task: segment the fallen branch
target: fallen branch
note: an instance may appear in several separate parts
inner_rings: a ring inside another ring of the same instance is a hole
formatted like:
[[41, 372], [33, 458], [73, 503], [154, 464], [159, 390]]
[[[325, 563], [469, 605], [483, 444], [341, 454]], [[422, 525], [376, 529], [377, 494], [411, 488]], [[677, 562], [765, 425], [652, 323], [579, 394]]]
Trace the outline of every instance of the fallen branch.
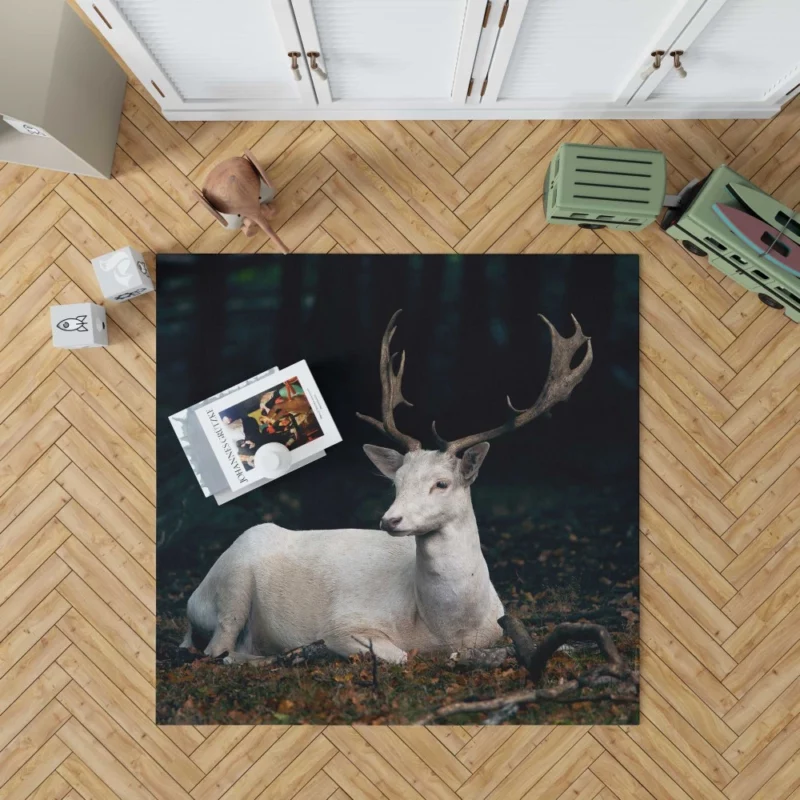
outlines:
[[508, 647], [498, 647], [496, 648], [469, 648], [454, 652], [448, 658], [448, 667], [461, 669], [494, 669], [500, 667], [513, 653], [513, 649]]
[[373, 690], [376, 694], [380, 693], [380, 689], [378, 681], [378, 661], [374, 650], [372, 637], [368, 640], [368, 644], [354, 636], [353, 639], [359, 644], [364, 647], [367, 647], [371, 657], [372, 671], [372, 680], [371, 684], [364, 681], [359, 681], [358, 684], [362, 686], [371, 686]]
[[503, 707], [491, 713], [484, 721], [484, 725], [498, 725], [502, 724], [515, 716], [519, 709], [519, 705], [515, 703], [504, 707]]
[[325, 644], [324, 640], [318, 640], [308, 645], [302, 646], [275, 656], [275, 660], [276, 665], [285, 667], [290, 666], [297, 666], [306, 664], [340, 660], [341, 656], [328, 648]]
[[226, 664], [231, 665], [250, 663], [261, 666], [282, 667], [298, 666], [313, 663], [321, 663], [342, 659], [339, 655], [328, 649], [323, 640], [319, 640], [308, 645], [302, 646], [279, 654], [267, 656], [256, 656], [240, 653], [224, 653], [219, 660]]
[[590, 623], [563, 623], [557, 626], [536, 645], [525, 627], [518, 619], [507, 615], [497, 620], [505, 632], [511, 639], [518, 659], [528, 672], [531, 681], [535, 684], [539, 682], [546, 668], [547, 662], [560, 647], [572, 641], [591, 641], [597, 645], [608, 661], [607, 674], [622, 677], [627, 676], [628, 671], [607, 629], [599, 625]]
[[[442, 706], [419, 720], [417, 724], [431, 724], [437, 720], [461, 713], [492, 712], [483, 724], [499, 724], [514, 716], [520, 706], [541, 701], [570, 702], [612, 700], [616, 702], [638, 702], [638, 675], [627, 668], [607, 630], [598, 624], [562, 623], [542, 639], [537, 646], [522, 623], [514, 617], [505, 616], [497, 621], [512, 641], [515, 653], [520, 663], [528, 672], [530, 680], [535, 684], [539, 682], [552, 655], [563, 645], [573, 641], [593, 641], [605, 656], [608, 663], [584, 676], [565, 682], [558, 686], [519, 692], [487, 700], [461, 702]], [[566, 697], [571, 693], [586, 687], [595, 688], [628, 679], [620, 694], [603, 693], [595, 695]]]
[[498, 712], [486, 720], [485, 724], [498, 724], [512, 716], [520, 706], [542, 701], [569, 702], [595, 702], [605, 700], [624, 703], [638, 702], [638, 695], [633, 691], [629, 694], [615, 694], [605, 693], [596, 695], [578, 696], [568, 698], [564, 696], [585, 687], [595, 687], [595, 678], [603, 677], [593, 674], [589, 676], [568, 681], [558, 686], [554, 687], [518, 692], [487, 700], [459, 702], [440, 707], [417, 721], [417, 724], [426, 725], [433, 724], [436, 720], [462, 713], [491, 712]]

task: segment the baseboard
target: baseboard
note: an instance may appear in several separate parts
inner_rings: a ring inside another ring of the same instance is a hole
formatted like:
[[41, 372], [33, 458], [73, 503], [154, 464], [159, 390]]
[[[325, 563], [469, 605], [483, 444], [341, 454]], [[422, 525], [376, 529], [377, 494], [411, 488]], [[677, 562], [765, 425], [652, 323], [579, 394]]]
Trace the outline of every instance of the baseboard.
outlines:
[[317, 120], [385, 120], [408, 119], [418, 120], [455, 119], [714, 119], [765, 119], [775, 116], [781, 109], [780, 105], [768, 105], [757, 103], [731, 105], [685, 104], [680, 106], [649, 103], [645, 107], [627, 106], [596, 106], [500, 109], [496, 107], [483, 109], [477, 106], [450, 108], [330, 108], [318, 107], [307, 109], [280, 108], [276, 109], [221, 109], [210, 106], [187, 109], [163, 109], [164, 116], [171, 121], [222, 121]]

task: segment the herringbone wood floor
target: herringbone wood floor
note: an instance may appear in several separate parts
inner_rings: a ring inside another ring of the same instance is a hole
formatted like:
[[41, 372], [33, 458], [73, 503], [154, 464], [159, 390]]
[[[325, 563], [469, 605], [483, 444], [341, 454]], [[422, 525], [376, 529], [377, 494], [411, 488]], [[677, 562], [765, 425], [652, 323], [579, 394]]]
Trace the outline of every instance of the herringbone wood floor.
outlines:
[[[319, 122], [167, 123], [135, 81], [127, 91], [112, 181], [98, 181], [6, 164], [0, 171], [0, 796], [6, 798], [297, 798], [555, 799], [778, 800], [800, 795], [800, 329], [651, 227], [639, 234], [545, 226], [540, 197], [544, 168], [561, 140], [661, 148], [669, 158], [671, 191], [724, 161], [792, 207], [800, 207], [800, 101], [771, 121]], [[467, 728], [163, 727], [154, 726], [154, 295], [108, 308], [111, 347], [69, 353], [50, 345], [48, 305], [100, 298], [88, 258], [127, 244], [152, 252], [272, 251], [264, 237], [233, 236], [214, 223], [191, 195], [213, 163], [250, 146], [279, 186], [276, 227], [290, 247], [300, 252], [633, 252], [641, 255], [642, 725], [628, 728]]]

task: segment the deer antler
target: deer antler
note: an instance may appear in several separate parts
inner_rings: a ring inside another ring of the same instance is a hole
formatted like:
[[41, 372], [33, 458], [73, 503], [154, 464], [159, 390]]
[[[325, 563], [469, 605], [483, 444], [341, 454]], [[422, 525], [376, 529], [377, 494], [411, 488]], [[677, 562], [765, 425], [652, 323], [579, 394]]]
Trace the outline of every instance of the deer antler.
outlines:
[[[592, 363], [593, 355], [590, 338], [585, 336], [577, 320], [571, 315], [575, 328], [575, 333], [569, 337], [561, 337], [547, 318], [540, 314], [541, 318], [550, 329], [552, 349], [549, 370], [544, 387], [534, 405], [527, 409], [518, 410], [507, 396], [507, 401], [511, 414], [506, 423], [495, 428], [452, 441], [445, 440], [436, 432], [436, 422], [431, 425], [439, 450], [455, 454], [477, 444], [488, 441], [505, 433], [516, 430], [547, 411], [559, 402], [566, 401], [575, 387], [582, 379]], [[569, 368], [572, 358], [583, 343], [588, 343], [587, 352], [580, 364], [574, 369]]]
[[420, 441], [400, 432], [396, 426], [394, 419], [394, 409], [401, 404], [412, 406], [412, 404], [403, 397], [401, 385], [405, 364], [405, 351], [402, 352], [398, 371], [394, 371], [393, 364], [396, 354], [390, 354], [390, 344], [396, 329], [395, 323], [402, 310], [397, 310], [391, 317], [382, 339], [380, 357], [380, 375], [382, 390], [382, 421], [357, 412], [357, 417], [369, 423], [389, 437], [405, 447], [410, 451], [419, 449], [421, 445]]

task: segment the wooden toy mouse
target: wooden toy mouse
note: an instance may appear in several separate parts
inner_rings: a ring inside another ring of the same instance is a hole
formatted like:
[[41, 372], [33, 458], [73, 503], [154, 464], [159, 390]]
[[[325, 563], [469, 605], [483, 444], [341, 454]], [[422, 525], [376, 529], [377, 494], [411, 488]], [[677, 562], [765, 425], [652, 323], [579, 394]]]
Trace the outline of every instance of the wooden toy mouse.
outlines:
[[287, 254], [289, 250], [273, 229], [269, 222], [276, 212], [268, 203], [274, 197], [275, 191], [266, 174], [249, 150], [245, 150], [244, 156], [227, 159], [219, 163], [209, 174], [203, 187], [202, 193], [196, 192], [198, 198], [215, 218], [224, 226], [233, 229], [242, 226], [246, 236], [253, 236], [259, 227], [272, 238], [282, 253]]

